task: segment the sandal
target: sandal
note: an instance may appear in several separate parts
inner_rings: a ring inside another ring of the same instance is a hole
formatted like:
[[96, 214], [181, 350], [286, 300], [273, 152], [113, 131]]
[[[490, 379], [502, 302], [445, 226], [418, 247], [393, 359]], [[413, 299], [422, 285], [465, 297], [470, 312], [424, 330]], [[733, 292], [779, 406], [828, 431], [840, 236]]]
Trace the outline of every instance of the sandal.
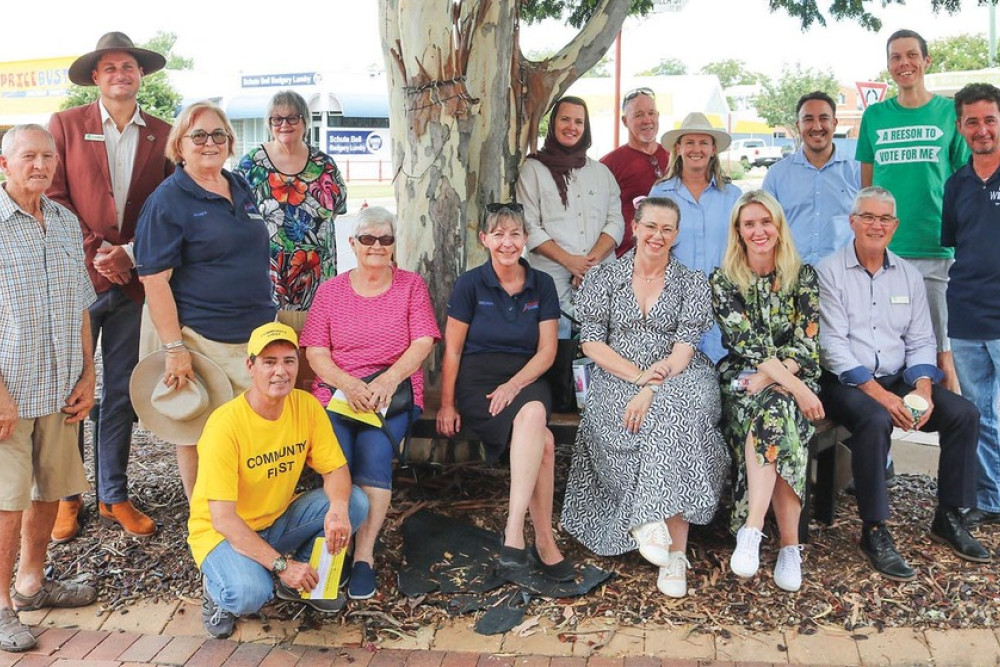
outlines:
[[0, 650], [11, 652], [22, 652], [34, 648], [37, 644], [37, 640], [26, 625], [20, 622], [15, 610], [3, 607], [0, 611]]
[[96, 589], [90, 586], [79, 584], [45, 579], [39, 591], [33, 595], [27, 596], [14, 591], [11, 597], [17, 611], [30, 611], [50, 607], [61, 607], [61, 608], [86, 606], [94, 602], [97, 596]]

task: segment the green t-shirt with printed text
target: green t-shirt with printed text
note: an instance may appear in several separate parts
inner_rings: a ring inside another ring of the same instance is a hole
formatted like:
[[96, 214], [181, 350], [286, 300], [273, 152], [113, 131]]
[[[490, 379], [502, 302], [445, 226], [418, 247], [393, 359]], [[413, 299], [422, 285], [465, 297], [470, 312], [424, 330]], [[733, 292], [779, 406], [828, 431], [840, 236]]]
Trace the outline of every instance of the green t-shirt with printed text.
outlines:
[[873, 164], [873, 184], [889, 190], [896, 198], [899, 226], [889, 248], [904, 258], [952, 258], [953, 250], [940, 245], [943, 189], [947, 178], [968, 161], [969, 151], [965, 142], [956, 129], [954, 108], [952, 100], [936, 95], [926, 104], [917, 108], [905, 108], [894, 98], [868, 107], [863, 115], [856, 152], [856, 160]]

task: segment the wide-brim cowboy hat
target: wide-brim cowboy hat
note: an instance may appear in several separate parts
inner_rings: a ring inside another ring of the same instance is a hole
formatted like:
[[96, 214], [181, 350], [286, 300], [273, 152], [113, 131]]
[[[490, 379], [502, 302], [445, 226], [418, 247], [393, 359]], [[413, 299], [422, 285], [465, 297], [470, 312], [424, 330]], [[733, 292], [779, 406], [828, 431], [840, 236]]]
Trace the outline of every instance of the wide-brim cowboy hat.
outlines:
[[715, 142], [717, 152], [721, 152], [727, 149], [731, 142], [731, 136], [723, 130], [714, 128], [706, 116], [699, 112], [692, 112], [686, 116], [679, 127], [665, 132], [661, 138], [661, 143], [668, 152], [672, 151], [679, 138], [687, 134], [704, 134], [712, 136]]
[[108, 32], [100, 38], [94, 51], [82, 55], [73, 62], [68, 70], [70, 80], [74, 83], [81, 86], [95, 86], [91, 75], [103, 53], [115, 51], [123, 51], [131, 54], [142, 69], [145, 76], [160, 70], [165, 66], [166, 60], [163, 55], [150, 50], [136, 47], [130, 38], [122, 32]]
[[196, 443], [211, 413], [218, 407], [234, 397], [231, 381], [221, 367], [206, 356], [190, 350], [192, 365], [196, 378], [179, 391], [164, 385], [166, 352], [161, 350], [144, 357], [134, 368], [130, 381], [130, 395], [133, 407], [144, 427], [160, 438], [173, 444], [192, 444]]

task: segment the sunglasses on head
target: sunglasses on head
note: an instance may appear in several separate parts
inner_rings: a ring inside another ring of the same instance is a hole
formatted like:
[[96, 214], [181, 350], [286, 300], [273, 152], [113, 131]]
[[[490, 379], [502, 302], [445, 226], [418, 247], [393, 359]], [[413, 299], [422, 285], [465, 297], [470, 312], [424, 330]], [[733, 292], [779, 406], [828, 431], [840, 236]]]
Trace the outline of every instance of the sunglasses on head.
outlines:
[[523, 213], [523, 205], [513, 202], [501, 203], [495, 202], [493, 203], [488, 203], [485, 208], [487, 212], [493, 214], [505, 209], [515, 213]]
[[622, 110], [624, 111], [626, 105], [631, 101], [640, 95], [646, 95], [654, 99], [655, 99], [655, 94], [653, 90], [647, 87], [640, 87], [627, 92], [622, 99]]
[[381, 246], [389, 246], [395, 243], [395, 235], [385, 235], [377, 236], [369, 234], [356, 235], [356, 240], [364, 246], [373, 246], [377, 240]]

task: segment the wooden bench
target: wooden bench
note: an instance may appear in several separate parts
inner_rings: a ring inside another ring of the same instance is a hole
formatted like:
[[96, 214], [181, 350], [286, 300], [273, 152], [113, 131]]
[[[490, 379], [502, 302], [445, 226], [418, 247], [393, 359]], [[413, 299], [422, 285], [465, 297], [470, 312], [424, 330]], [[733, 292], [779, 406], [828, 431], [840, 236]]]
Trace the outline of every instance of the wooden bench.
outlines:
[[[833, 524], [836, 506], [837, 447], [841, 429], [838, 424], [830, 420], [822, 420], [814, 423], [815, 433], [809, 443], [809, 458], [807, 466], [807, 481], [803, 497], [802, 512], [799, 529], [801, 543], [809, 542], [809, 524], [811, 516], [827, 525]], [[411, 438], [439, 440], [445, 439], [437, 433], [436, 415], [440, 402], [440, 393], [429, 390], [424, 395], [424, 411], [411, 428]], [[554, 413], [550, 416], [549, 427], [553, 434], [557, 445], [567, 445], [572, 447], [575, 442], [580, 419], [579, 413]], [[464, 430], [447, 441], [452, 444], [458, 441], [473, 442], [479, 440], [470, 430]], [[407, 464], [424, 462], [410, 460]]]

